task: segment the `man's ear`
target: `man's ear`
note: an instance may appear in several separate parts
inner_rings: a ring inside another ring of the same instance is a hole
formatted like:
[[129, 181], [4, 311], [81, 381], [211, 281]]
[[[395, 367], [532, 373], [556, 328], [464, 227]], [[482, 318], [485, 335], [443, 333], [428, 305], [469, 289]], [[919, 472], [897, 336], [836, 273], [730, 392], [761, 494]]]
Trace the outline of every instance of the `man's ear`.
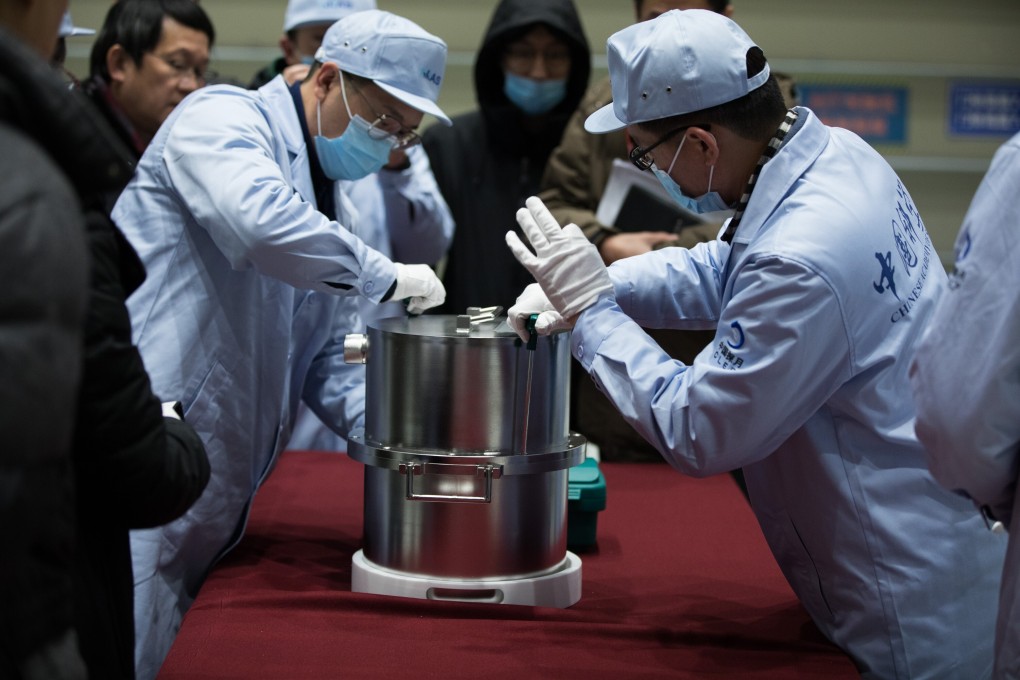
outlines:
[[314, 76], [316, 96], [321, 98], [325, 97], [329, 90], [339, 79], [339, 69], [336, 64], [330, 62], [326, 62], [320, 64]]
[[719, 152], [718, 141], [715, 135], [699, 127], [692, 127], [687, 132], [688, 137], [697, 144], [705, 158], [706, 165], [714, 165], [718, 162]]
[[114, 83], [123, 83], [127, 77], [127, 70], [131, 67], [135, 66], [133, 61], [130, 56], [120, 44], [115, 44], [108, 49], [106, 56], [106, 66], [110, 77], [110, 81]]

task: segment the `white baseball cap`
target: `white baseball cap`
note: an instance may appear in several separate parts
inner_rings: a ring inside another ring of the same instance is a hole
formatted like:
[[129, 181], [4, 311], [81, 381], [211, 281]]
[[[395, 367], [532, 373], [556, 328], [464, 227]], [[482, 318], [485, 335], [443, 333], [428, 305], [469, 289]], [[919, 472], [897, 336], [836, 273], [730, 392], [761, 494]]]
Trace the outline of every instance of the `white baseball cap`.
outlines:
[[284, 23], [284, 32], [310, 25], [321, 24], [331, 24], [349, 14], [353, 12], [376, 9], [376, 0], [289, 0], [285, 14]]
[[445, 70], [447, 46], [441, 39], [429, 33], [410, 20], [381, 10], [370, 10], [350, 14], [333, 24], [324, 35], [322, 43], [315, 55], [316, 61], [334, 63], [344, 71], [372, 80], [381, 88], [401, 101], [418, 110], [432, 115], [448, 126], [452, 124], [449, 118], [436, 104]]
[[590, 115], [585, 122], [585, 130], [598, 134], [620, 129], [628, 125], [699, 111], [738, 99], [761, 86], [769, 79], [770, 70], [767, 63], [762, 71], [749, 78], [746, 63], [747, 51], [757, 46], [740, 27], [727, 17], [709, 10], [692, 9], [669, 11], [652, 20], [635, 24], [612, 35], [607, 42], [608, 63], [612, 87], [613, 101]]
[[78, 36], [87, 36], [95, 34], [95, 30], [87, 28], [78, 27], [73, 24], [70, 12], [65, 12], [63, 16], [59, 29], [59, 37], [62, 38]]

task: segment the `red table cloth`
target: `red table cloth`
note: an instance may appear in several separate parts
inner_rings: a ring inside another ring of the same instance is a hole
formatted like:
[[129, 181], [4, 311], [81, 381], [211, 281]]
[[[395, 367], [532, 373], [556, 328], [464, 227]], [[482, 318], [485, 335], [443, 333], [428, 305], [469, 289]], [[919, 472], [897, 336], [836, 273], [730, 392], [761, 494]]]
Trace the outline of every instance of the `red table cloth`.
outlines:
[[361, 546], [363, 503], [363, 466], [338, 453], [287, 451], [256, 498], [244, 539], [211, 573], [188, 614], [159, 676], [160, 680], [252, 678], [427, 678], [462, 679], [577, 678], [858, 678], [848, 657], [821, 636], [797, 601], [771, 556], [748, 504], [728, 475], [699, 480], [684, 477], [664, 464], [602, 463], [607, 489], [607, 508], [598, 515], [597, 548], [582, 553], [582, 600], [568, 609], [496, 604], [445, 602], [351, 592], [351, 557]]

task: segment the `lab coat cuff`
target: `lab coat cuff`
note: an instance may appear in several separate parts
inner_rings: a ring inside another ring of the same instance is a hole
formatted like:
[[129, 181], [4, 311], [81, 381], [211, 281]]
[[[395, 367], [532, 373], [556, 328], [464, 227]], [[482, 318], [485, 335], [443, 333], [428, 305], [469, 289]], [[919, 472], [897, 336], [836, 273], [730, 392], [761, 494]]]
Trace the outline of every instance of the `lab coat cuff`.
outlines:
[[571, 353], [581, 364], [585, 371], [590, 373], [592, 365], [605, 338], [616, 328], [629, 319], [622, 311], [613, 295], [603, 295], [593, 304], [584, 310], [577, 318], [571, 338]]
[[379, 303], [383, 301], [396, 281], [397, 272], [395, 263], [376, 251], [369, 249], [371, 253], [369, 262], [364, 266], [358, 282], [358, 289], [364, 297], [374, 303]]

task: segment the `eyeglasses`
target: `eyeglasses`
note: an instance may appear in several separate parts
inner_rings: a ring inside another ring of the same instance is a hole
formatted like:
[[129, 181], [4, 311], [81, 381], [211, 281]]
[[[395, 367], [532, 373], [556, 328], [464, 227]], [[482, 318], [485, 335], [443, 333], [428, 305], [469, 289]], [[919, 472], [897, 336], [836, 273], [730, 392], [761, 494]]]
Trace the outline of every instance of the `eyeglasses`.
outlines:
[[710, 125], [706, 124], [694, 124], [686, 126], [678, 127], [668, 132], [655, 142], [647, 147], [636, 146], [629, 154], [629, 158], [633, 164], [641, 170], [648, 171], [654, 163], [650, 152], [663, 143], [674, 137], [678, 134], [692, 127], [699, 127], [705, 130], [710, 130]]
[[376, 111], [372, 104], [359, 87], [352, 80], [351, 85], [370, 109], [375, 119], [371, 124], [369, 130], [369, 135], [375, 139], [393, 138], [393, 149], [400, 150], [417, 145], [421, 142], [421, 138], [414, 130], [404, 127], [403, 123], [396, 115], [381, 114]]
[[191, 77], [199, 87], [204, 86], [208, 81], [219, 77], [216, 72], [208, 70], [204, 67], [197, 66], [193, 66], [178, 56], [169, 56], [153, 54], [171, 69], [178, 80], [182, 80]]

